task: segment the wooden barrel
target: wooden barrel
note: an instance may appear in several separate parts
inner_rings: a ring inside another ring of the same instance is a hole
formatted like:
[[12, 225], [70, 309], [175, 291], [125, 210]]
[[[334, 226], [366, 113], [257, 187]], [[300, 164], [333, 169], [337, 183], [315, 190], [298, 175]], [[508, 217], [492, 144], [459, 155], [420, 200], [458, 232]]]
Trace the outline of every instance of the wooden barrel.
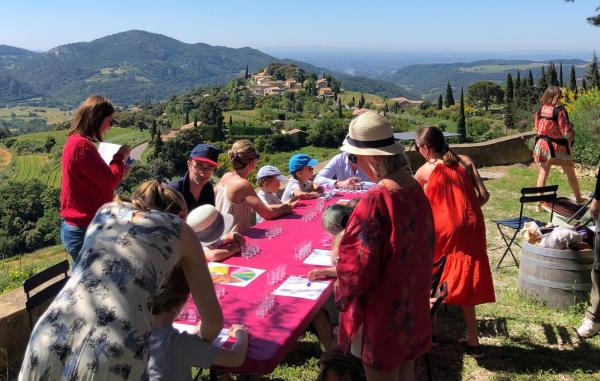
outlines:
[[565, 308], [576, 303], [589, 300], [589, 295], [591, 288], [591, 270], [593, 266], [593, 255], [592, 250], [565, 250], [549, 249], [523, 242], [521, 250], [521, 261], [519, 269], [519, 287], [521, 292], [552, 307]]

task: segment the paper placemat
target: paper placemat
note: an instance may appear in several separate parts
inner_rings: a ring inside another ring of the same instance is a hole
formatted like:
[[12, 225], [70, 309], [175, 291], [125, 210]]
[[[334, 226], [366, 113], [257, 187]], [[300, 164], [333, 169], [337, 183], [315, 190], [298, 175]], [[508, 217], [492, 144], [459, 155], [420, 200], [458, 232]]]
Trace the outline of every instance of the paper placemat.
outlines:
[[331, 250], [314, 249], [309, 256], [305, 259], [303, 263], [309, 265], [324, 266], [331, 267], [332, 265], [331, 257], [332, 253]]
[[289, 276], [273, 293], [273, 295], [294, 297], [314, 300], [318, 299], [324, 290], [328, 287], [331, 282], [330, 280], [310, 281], [306, 277], [294, 276]]

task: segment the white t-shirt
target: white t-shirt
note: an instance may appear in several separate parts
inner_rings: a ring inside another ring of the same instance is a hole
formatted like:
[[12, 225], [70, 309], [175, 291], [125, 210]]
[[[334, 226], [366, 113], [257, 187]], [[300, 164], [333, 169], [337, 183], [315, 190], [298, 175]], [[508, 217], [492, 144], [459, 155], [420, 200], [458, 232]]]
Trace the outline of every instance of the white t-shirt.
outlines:
[[258, 197], [260, 198], [263, 203], [270, 205], [282, 204], [282, 202], [279, 198], [276, 193], [270, 192], [265, 192], [264, 190], [260, 189], [257, 193]]
[[285, 202], [289, 201], [293, 197], [295, 192], [299, 190], [303, 192], [313, 192], [312, 180], [306, 180], [303, 184], [298, 180], [294, 178], [290, 178], [287, 182], [285, 189], [282, 196], [282, 201]]

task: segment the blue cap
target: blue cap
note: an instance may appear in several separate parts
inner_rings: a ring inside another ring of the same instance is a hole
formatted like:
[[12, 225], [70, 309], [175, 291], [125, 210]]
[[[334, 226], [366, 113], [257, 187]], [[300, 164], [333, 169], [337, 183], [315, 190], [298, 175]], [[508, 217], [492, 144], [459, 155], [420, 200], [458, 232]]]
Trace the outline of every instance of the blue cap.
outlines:
[[212, 165], [217, 166], [219, 165], [218, 160], [218, 155], [222, 152], [218, 148], [212, 145], [208, 144], [199, 144], [194, 147], [190, 154], [188, 158], [198, 161], [205, 162]]
[[288, 167], [290, 173], [293, 173], [307, 166], [313, 167], [317, 165], [318, 161], [303, 153], [299, 153], [291, 157]]
[[278, 180], [282, 182], [287, 180], [282, 174], [276, 167], [269, 165], [267, 165], [260, 168], [256, 176], [256, 179], [259, 180], [266, 177], [275, 176]]

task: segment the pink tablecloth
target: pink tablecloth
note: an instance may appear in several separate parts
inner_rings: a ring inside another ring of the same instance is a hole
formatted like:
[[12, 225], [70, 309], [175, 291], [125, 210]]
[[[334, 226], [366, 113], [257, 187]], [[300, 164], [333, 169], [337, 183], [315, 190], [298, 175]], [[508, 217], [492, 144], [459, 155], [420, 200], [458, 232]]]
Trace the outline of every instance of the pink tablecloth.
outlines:
[[[234, 373], [263, 374], [271, 373], [282, 360], [332, 293], [333, 283], [325, 290], [317, 301], [292, 297], [276, 296], [276, 303], [273, 311], [262, 318], [257, 316], [256, 311], [260, 295], [267, 291], [273, 291], [277, 286], [268, 286], [265, 272], [246, 287], [225, 286], [228, 292], [220, 301], [224, 315], [226, 328], [237, 322], [246, 325], [250, 331], [249, 349], [245, 363], [239, 368], [228, 370]], [[281, 264], [287, 264], [287, 275], [306, 275], [314, 266], [307, 265], [294, 258], [294, 248], [304, 241], [311, 241], [314, 248], [325, 248], [320, 240], [325, 231], [321, 225], [322, 211], [312, 221], [304, 222], [301, 217], [307, 210], [317, 204], [317, 200], [301, 201], [292, 214], [276, 220], [266, 221], [257, 225], [245, 234], [247, 243], [258, 245], [261, 251], [255, 258], [245, 259], [238, 255], [224, 261], [224, 263], [261, 269], [270, 270]], [[274, 224], [283, 226], [283, 233], [271, 239], [265, 237], [265, 231]], [[325, 201], [325, 207], [343, 198], [350, 199], [358, 194], [337, 194], [331, 200]], [[187, 307], [194, 306], [190, 299]]]

